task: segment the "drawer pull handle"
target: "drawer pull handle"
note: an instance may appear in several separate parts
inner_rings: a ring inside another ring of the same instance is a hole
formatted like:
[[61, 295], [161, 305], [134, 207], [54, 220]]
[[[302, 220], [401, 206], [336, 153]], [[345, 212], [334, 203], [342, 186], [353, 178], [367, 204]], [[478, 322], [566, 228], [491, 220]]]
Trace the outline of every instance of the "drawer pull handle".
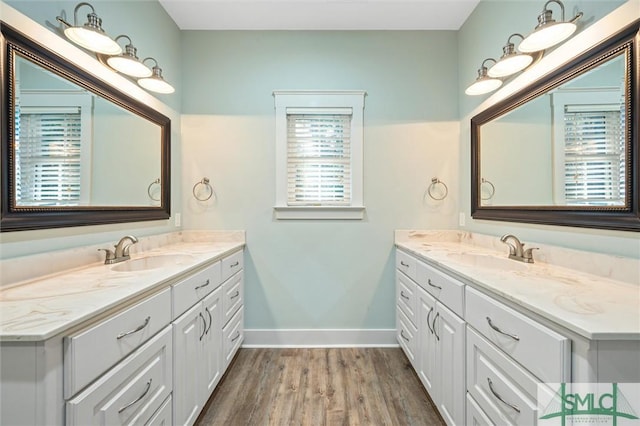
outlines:
[[408, 267], [409, 267], [409, 264], [404, 263], [404, 261], [402, 261], [400, 262], [401, 266]]
[[239, 290], [236, 290], [235, 294], [232, 296], [230, 296], [230, 299], [233, 299], [239, 296], [240, 295]]
[[499, 333], [509, 337], [517, 341], [521, 340], [520, 339], [517, 335], [511, 334], [503, 331], [492, 323], [491, 319], [487, 315], [486, 319], [490, 327]]
[[427, 326], [432, 335], [433, 333], [434, 335], [434, 331], [431, 327], [429, 323], [429, 320], [430, 316], [434, 309], [434, 307], [431, 307], [428, 313], [426, 321], [427, 322]]
[[236, 262], [230, 265], [230, 269], [231, 268], [239, 266], [239, 261], [236, 261]]
[[199, 316], [203, 321], [204, 325], [202, 334], [200, 335], [199, 340], [201, 341], [206, 333], [207, 327], [206, 319], [204, 317], [200, 311]]
[[518, 413], [520, 413], [520, 409], [517, 406], [506, 401], [493, 389], [492, 382], [490, 378], [487, 378], [488, 383], [490, 390], [497, 399], [503, 403], [511, 408]]
[[119, 415], [121, 413], [128, 408], [135, 404], [141, 400], [146, 396], [150, 389], [152, 381], [150, 378], [146, 385], [146, 388], [142, 394], [134, 400], [119, 409], [118, 411]]
[[411, 297], [406, 296], [402, 290], [400, 294], [401, 296], [401, 297], [407, 300], [411, 299], [409, 298]]
[[400, 334], [403, 339], [408, 342], [411, 340], [404, 335], [404, 329], [403, 331], [402, 329]]
[[230, 340], [233, 342], [235, 342], [240, 336], [241, 335], [239, 331], [235, 332], [238, 334], [233, 338]]
[[[209, 307], [205, 307], [205, 311], [206, 311], [209, 317], [209, 326], [206, 328], [205, 333], [205, 334], [209, 334], [208, 333], [212, 325], [212, 317], [211, 313], [208, 308]], [[205, 325], [206, 327], [206, 322]]]
[[437, 320], [439, 316], [439, 311], [434, 318], [432, 325], [433, 331], [433, 333], [438, 341], [440, 340], [438, 335], [436, 332], [436, 320]]
[[430, 285], [432, 287], [436, 288], [440, 290], [442, 290], [442, 287], [434, 284], [431, 281], [431, 279], [428, 279], [428, 285]]
[[119, 340], [128, 335], [136, 333], [144, 329], [148, 324], [150, 320], [150, 316], [148, 316], [145, 320], [143, 324], [132, 330], [118, 334], [116, 338]]
[[210, 280], [208, 279], [207, 279], [204, 284], [200, 285], [195, 287], [195, 290], [197, 290], [204, 287], [208, 286], [210, 284]]

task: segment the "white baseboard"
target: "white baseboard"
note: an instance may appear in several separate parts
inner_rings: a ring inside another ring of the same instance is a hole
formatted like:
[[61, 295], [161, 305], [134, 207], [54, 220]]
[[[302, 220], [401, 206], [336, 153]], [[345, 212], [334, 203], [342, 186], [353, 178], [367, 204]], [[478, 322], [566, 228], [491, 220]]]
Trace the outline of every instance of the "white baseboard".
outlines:
[[274, 347], [302, 347], [306, 348], [345, 347], [398, 347], [395, 329], [245, 329], [243, 347], [249, 348]]

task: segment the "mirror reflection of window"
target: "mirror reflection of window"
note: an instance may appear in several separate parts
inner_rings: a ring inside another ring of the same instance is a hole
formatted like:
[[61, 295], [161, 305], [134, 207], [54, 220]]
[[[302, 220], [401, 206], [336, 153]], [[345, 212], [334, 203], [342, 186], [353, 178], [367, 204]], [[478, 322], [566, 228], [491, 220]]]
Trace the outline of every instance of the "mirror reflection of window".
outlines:
[[91, 138], [91, 113], [92, 103], [91, 96], [85, 93], [72, 93], [25, 91], [20, 94], [19, 112], [16, 116], [15, 156], [16, 160], [16, 204], [20, 206], [70, 206], [87, 205], [90, 198], [88, 182], [90, 178]]

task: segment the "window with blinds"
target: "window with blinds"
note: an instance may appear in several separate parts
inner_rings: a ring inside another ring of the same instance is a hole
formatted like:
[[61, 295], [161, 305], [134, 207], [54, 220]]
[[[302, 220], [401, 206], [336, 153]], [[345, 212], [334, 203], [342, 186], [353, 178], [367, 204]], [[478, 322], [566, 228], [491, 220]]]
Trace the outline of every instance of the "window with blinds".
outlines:
[[287, 205], [292, 206], [348, 206], [351, 202], [351, 108], [341, 110], [334, 110], [329, 113], [287, 113]]
[[41, 205], [78, 205], [81, 194], [81, 160], [82, 126], [80, 107], [34, 107], [22, 106], [16, 121], [16, 204], [26, 206]]
[[564, 143], [565, 147], [564, 166], [564, 192], [566, 203], [572, 205], [623, 205], [625, 192], [624, 105], [608, 105], [564, 105]]

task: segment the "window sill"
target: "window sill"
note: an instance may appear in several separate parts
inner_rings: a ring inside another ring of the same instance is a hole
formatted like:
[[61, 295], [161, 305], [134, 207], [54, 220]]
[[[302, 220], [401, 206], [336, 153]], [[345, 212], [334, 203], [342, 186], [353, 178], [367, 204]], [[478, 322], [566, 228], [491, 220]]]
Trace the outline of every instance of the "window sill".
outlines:
[[276, 219], [281, 220], [361, 220], [364, 218], [365, 206], [331, 207], [308, 207], [276, 206], [274, 209]]

